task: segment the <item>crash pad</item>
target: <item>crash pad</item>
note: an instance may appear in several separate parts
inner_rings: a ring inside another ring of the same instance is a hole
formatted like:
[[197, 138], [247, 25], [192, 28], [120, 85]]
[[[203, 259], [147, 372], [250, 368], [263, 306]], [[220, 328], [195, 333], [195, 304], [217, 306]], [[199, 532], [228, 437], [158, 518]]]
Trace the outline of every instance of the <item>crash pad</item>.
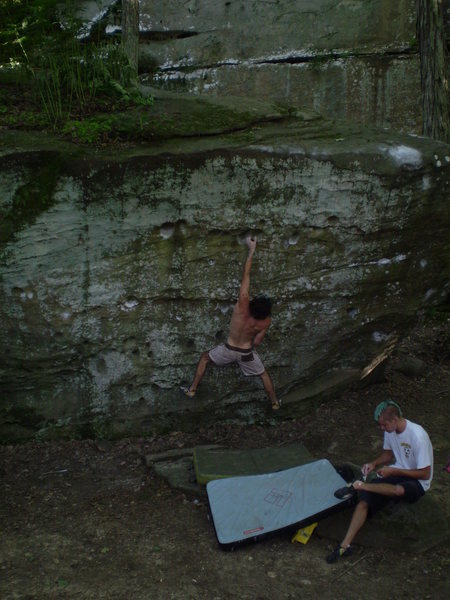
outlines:
[[328, 460], [322, 459], [299, 466], [272, 473], [219, 479], [208, 482], [206, 488], [213, 522], [218, 541], [221, 546], [229, 549], [242, 542], [254, 540], [263, 535], [288, 528], [303, 526], [318, 520], [333, 511], [347, 506], [348, 501], [339, 500], [333, 496], [335, 490], [347, 484]]
[[196, 477], [199, 484], [205, 484], [213, 480], [237, 476], [255, 475], [273, 472], [305, 464], [316, 460], [302, 444], [292, 444], [286, 446], [269, 448], [236, 450], [224, 449], [212, 449], [199, 446], [194, 448], [193, 459]]

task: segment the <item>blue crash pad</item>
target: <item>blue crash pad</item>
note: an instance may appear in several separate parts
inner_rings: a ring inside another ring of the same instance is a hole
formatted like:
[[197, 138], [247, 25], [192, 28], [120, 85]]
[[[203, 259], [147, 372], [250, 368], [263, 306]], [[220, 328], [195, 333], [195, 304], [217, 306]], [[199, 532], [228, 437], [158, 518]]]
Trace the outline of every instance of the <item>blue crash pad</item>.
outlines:
[[347, 506], [349, 502], [340, 500], [334, 497], [334, 491], [347, 484], [328, 460], [322, 459], [307, 464], [273, 473], [220, 479], [208, 482], [206, 488], [216, 534], [219, 544], [230, 547], [247, 540], [254, 540], [260, 536], [279, 530], [313, 522], [335, 510]]

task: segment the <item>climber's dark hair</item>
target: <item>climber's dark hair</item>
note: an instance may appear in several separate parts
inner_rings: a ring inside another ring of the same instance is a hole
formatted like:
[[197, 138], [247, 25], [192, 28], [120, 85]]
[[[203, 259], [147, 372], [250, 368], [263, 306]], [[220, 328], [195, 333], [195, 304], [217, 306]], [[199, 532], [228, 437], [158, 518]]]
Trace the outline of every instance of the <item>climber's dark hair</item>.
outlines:
[[251, 300], [249, 304], [249, 310], [252, 317], [258, 320], [263, 320], [271, 315], [272, 302], [270, 298], [264, 295], [258, 295]]

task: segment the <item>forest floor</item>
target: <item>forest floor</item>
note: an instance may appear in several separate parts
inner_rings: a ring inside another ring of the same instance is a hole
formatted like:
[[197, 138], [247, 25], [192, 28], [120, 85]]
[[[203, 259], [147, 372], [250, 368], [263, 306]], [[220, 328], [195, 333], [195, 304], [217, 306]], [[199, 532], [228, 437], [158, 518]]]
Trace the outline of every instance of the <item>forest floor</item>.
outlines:
[[[418, 325], [403, 342], [387, 369], [385, 381], [357, 390], [350, 390], [320, 405], [312, 414], [297, 420], [283, 420], [282, 408], [276, 425], [269, 427], [220, 424], [191, 434], [179, 432], [153, 439], [125, 439], [115, 442], [98, 440], [38, 442], [0, 447], [1, 519], [0, 558], [0, 597], [4, 600], [96, 599], [121, 600], [206, 600], [371, 599], [398, 598], [439, 600], [449, 597], [450, 550], [448, 541], [419, 553], [398, 552], [385, 547], [365, 547], [357, 543], [355, 555], [330, 566], [324, 558], [337, 541], [315, 532], [307, 544], [291, 543], [290, 536], [283, 532], [261, 542], [248, 544], [228, 553], [220, 548], [216, 540], [205, 497], [196, 498], [171, 487], [146, 466], [145, 455], [203, 444], [218, 444], [232, 448], [258, 448], [300, 442], [316, 457], [351, 461], [360, 465], [378, 450], [382, 435], [372, 420], [373, 408], [388, 395], [398, 400], [408, 418], [422, 424], [429, 433], [435, 448], [435, 476], [441, 487], [450, 485], [450, 475], [444, 469], [449, 456], [450, 326], [449, 320]], [[415, 373], [398, 370], [405, 358], [415, 361]], [[450, 516], [450, 506], [443, 509]]]

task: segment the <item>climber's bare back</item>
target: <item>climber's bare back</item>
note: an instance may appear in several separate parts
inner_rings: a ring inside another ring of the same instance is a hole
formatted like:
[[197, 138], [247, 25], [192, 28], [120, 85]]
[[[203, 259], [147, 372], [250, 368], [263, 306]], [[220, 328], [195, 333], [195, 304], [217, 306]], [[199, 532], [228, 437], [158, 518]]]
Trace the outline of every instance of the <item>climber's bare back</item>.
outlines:
[[249, 310], [249, 302], [248, 297], [239, 300], [234, 307], [231, 320], [229, 335], [227, 341], [229, 345], [243, 349], [252, 347], [260, 344], [265, 333], [269, 327], [271, 322], [270, 316], [260, 320], [251, 316]]

